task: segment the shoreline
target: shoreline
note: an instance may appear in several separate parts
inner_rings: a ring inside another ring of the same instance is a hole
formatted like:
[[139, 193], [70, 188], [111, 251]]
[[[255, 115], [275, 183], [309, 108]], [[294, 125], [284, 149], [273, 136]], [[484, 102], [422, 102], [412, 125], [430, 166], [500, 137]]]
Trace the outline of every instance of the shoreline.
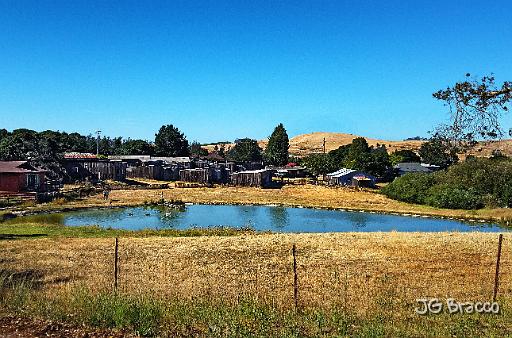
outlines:
[[[103, 209], [137, 207], [148, 205], [158, 205], [162, 195], [165, 201], [181, 201], [185, 203], [212, 205], [238, 205], [269, 206], [326, 210], [333, 210], [345, 212], [356, 212], [418, 218], [446, 219], [472, 223], [490, 223], [508, 226], [512, 215], [512, 210], [496, 209], [463, 210], [441, 209], [405, 203], [392, 200], [376, 192], [350, 190], [346, 189], [319, 187], [292, 186], [275, 192], [266, 189], [231, 187], [197, 188], [182, 188], [143, 190], [116, 190], [112, 192], [111, 200], [107, 203], [98, 195], [91, 196], [81, 200], [68, 202], [61, 204], [50, 203], [32, 206], [7, 208], [0, 211], [0, 219], [4, 220], [10, 217], [20, 217], [45, 213], [53, 213], [77, 211], [91, 209]], [[320, 196], [308, 196], [311, 189], [319, 192]], [[493, 212], [507, 214], [504, 216], [492, 215]], [[364, 200], [349, 204], [356, 198]], [[374, 206], [378, 201], [382, 206]], [[492, 213], [487, 215], [482, 213]]]

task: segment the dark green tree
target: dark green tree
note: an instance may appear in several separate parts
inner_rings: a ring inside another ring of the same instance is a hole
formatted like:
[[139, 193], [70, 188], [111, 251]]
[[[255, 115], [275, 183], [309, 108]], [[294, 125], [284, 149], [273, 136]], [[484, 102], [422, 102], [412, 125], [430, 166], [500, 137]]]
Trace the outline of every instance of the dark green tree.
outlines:
[[332, 158], [329, 154], [319, 153], [313, 153], [301, 159], [301, 164], [307, 168], [309, 172], [315, 176], [323, 175], [334, 171], [340, 168], [334, 163]]
[[189, 156], [188, 142], [184, 134], [180, 132], [178, 128], [174, 127], [171, 123], [171, 125], [165, 125], [160, 128], [158, 132], [155, 136], [155, 154], [158, 156], [168, 156], [172, 157], [179, 156]]
[[421, 162], [421, 159], [414, 151], [410, 150], [398, 150], [390, 154], [390, 160], [392, 165], [395, 165], [399, 163], [410, 162]]
[[438, 135], [436, 135], [427, 142], [423, 143], [419, 151], [419, 154], [423, 162], [431, 164], [440, 166], [441, 168], [445, 168], [459, 161], [458, 160], [457, 152], [455, 148], [451, 146], [450, 142], [446, 140]]
[[153, 155], [154, 151], [154, 147], [148, 142], [144, 140], [136, 139], [138, 140], [127, 139], [129, 140], [124, 141], [121, 147], [120, 151], [120, 155]]
[[242, 163], [245, 162], [258, 162], [262, 160], [262, 150], [259, 146], [256, 140], [246, 138], [237, 140], [237, 141], [234, 147], [229, 150], [227, 155], [229, 160]]
[[287, 132], [282, 123], [280, 123], [274, 130], [270, 137], [264, 154], [264, 158], [267, 163], [271, 165], [280, 166], [286, 165], [288, 163], [289, 151], [289, 140]]

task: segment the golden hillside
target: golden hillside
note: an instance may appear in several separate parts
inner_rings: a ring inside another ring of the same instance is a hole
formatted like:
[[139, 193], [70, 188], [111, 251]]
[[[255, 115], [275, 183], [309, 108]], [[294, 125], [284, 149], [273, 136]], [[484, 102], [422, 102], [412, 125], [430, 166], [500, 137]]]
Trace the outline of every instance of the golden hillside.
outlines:
[[[322, 152], [323, 143], [324, 137], [326, 144], [326, 151], [334, 150], [343, 145], [351, 143], [353, 139], [361, 136], [352, 134], [327, 132], [314, 132], [312, 133], [298, 135], [290, 139], [290, 154], [297, 156], [304, 156], [308, 154]], [[512, 156], [512, 139], [489, 142], [481, 142], [467, 153], [481, 157], [487, 157], [491, 155], [493, 150], [498, 149], [504, 154], [508, 156]], [[385, 145], [389, 153], [398, 150], [410, 149], [411, 150], [418, 150], [424, 141], [394, 141], [365, 138], [370, 146]], [[267, 139], [258, 141], [259, 145], [264, 149], [268, 141]], [[210, 152], [214, 150], [215, 145], [206, 145], [202, 147], [205, 148]], [[230, 143], [225, 145], [226, 152], [235, 144]]]

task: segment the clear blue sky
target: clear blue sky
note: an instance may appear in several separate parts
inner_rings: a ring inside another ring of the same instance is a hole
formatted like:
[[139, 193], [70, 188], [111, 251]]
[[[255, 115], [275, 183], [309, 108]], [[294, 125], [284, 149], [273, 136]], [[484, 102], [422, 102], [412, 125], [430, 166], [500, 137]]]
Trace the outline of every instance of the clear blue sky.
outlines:
[[448, 110], [430, 96], [433, 92], [463, 79], [466, 72], [482, 76], [493, 71], [499, 81], [512, 80], [512, 1], [316, 1], [111, 1], [48, 1], [0, 0], [0, 128], [56, 129], [87, 134], [99, 129], [106, 135], [151, 139], [161, 125], [171, 123], [180, 128], [189, 139], [202, 142], [228, 140], [246, 136], [259, 139], [268, 136], [277, 123], [283, 122], [291, 136], [316, 131], [347, 132], [376, 138], [399, 139], [418, 135], [425, 136], [436, 124], [446, 121]]

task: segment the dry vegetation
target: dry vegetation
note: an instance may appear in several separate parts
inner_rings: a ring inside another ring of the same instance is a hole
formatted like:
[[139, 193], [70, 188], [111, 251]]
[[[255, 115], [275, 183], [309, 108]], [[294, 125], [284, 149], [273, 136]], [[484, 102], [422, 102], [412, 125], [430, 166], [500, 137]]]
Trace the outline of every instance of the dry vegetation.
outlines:
[[[343, 145], [350, 144], [355, 137], [360, 137], [357, 135], [343, 133], [323, 132], [313, 132], [315, 133], [303, 134], [290, 138], [290, 154], [296, 156], [302, 156], [317, 152], [323, 151], [323, 139], [325, 138], [327, 151], [336, 149]], [[481, 142], [469, 151], [468, 154], [484, 157], [490, 157], [494, 149], [498, 149], [505, 155], [512, 156], [512, 140], [506, 139], [507, 140], [495, 141]], [[369, 145], [374, 146], [378, 144], [385, 145], [389, 152], [408, 149], [411, 150], [419, 150], [423, 141], [407, 140], [409, 141], [394, 141], [375, 139], [365, 137]], [[268, 140], [258, 140], [260, 147], [265, 148]], [[214, 151], [215, 145], [202, 146], [210, 151]], [[228, 151], [234, 144], [231, 143], [224, 145]]]
[[[161, 299], [204, 300], [211, 302], [237, 303], [241, 297], [250, 296], [262, 303], [284, 309], [293, 307], [293, 277], [291, 247], [296, 243], [299, 281], [299, 306], [304, 309], [326, 310], [336, 308], [363, 318], [372, 316], [383, 311], [394, 320], [419, 319], [414, 312], [417, 297], [453, 297], [460, 301], [486, 301], [492, 297], [497, 241], [497, 234], [466, 233], [346, 233], [342, 234], [268, 234], [227, 237], [161, 238], [122, 238], [119, 245], [120, 269], [119, 291], [123, 294], [148, 295]], [[0, 241], [0, 270], [29, 274], [36, 279], [43, 291], [54, 294], [68, 290], [74, 286], [85, 286], [96, 292], [112, 290], [114, 239], [35, 239], [37, 240]], [[507, 303], [512, 291], [512, 268], [511, 235], [505, 235], [502, 257], [500, 300]]]

